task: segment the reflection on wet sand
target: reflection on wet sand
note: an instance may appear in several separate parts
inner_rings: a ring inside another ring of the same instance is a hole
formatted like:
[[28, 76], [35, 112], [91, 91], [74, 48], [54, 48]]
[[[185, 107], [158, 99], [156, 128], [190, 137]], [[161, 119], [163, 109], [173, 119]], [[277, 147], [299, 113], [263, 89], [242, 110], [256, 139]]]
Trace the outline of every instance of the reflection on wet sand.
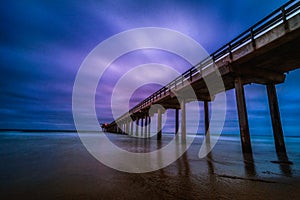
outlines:
[[292, 175], [291, 165], [293, 164], [289, 159], [286, 153], [277, 153], [277, 155], [278, 161], [272, 161], [270, 162], [279, 164], [280, 170], [285, 176], [291, 177]]
[[[190, 173], [190, 168], [187, 151], [185, 151], [186, 147], [186, 142], [181, 142], [177, 134], [175, 140], [176, 145], [174, 145], [175, 149], [174, 149], [176, 153], [176, 157], [179, 157], [176, 162], [177, 168], [177, 174], [180, 176], [184, 176], [188, 177]], [[157, 150], [162, 148], [164, 146], [162, 141], [161, 140], [157, 140]], [[162, 151], [158, 151], [158, 161], [162, 166], [163, 162], [161, 152]], [[163, 174], [164, 176], [164, 168], [163, 168], [159, 170], [162, 176]]]
[[[161, 156], [161, 151], [157, 151], [158, 155], [157, 157], [158, 159], [157, 161], [161, 167], [163, 165], [162, 154]], [[157, 140], [157, 150], [162, 148], [163, 146], [162, 142], [161, 140]], [[161, 168], [159, 171], [161, 176], [163, 177], [165, 176], [164, 169], [165, 168]]]
[[243, 156], [244, 161], [244, 165], [245, 171], [247, 176], [252, 177], [256, 176], [257, 172], [256, 174], [256, 170], [254, 162], [253, 155], [251, 154], [244, 153]]
[[[220, 196], [219, 192], [217, 188], [217, 174], [215, 173], [215, 169], [213, 156], [213, 152], [211, 150], [207, 155], [206, 157], [208, 173], [209, 189], [209, 194], [208, 194], [211, 199], [216, 199], [220, 198]], [[207, 151], [209, 151], [211, 148], [210, 144], [208, 141], [206, 144]]]
[[178, 170], [178, 175], [180, 176], [184, 175], [184, 176], [188, 177], [191, 172], [190, 171], [190, 167], [188, 159], [188, 154], [186, 151], [176, 162]]
[[[167, 138], [167, 141], [162, 140], [158, 140], [154, 137], [145, 139], [139, 138], [134, 138], [134, 137], [127, 141], [130, 145], [127, 146], [128, 150], [132, 152], [141, 153], [145, 153], [160, 149], [164, 147], [172, 138]], [[192, 173], [191, 170], [187, 151], [184, 154], [183, 152], [186, 147], [186, 143], [182, 143], [179, 136], [175, 135], [175, 139], [177, 143], [174, 150], [179, 158], [176, 162], [177, 167], [179, 176], [186, 176]], [[287, 154], [281, 153], [277, 153], [277, 160], [271, 161], [272, 164], [278, 165], [282, 175], [289, 177], [293, 175], [292, 165], [294, 164], [288, 158]], [[242, 154], [245, 176], [251, 178], [259, 176], [256, 168], [256, 164], [254, 158], [252, 154], [248, 154], [244, 153], [246, 154]], [[208, 168], [209, 175], [211, 175], [212, 181], [215, 175], [214, 162], [212, 150], [206, 157]], [[163, 156], [159, 150], [157, 159], [158, 158], [157, 162], [162, 166], [163, 164]], [[211, 150], [210, 149], [210, 143], [207, 141], [206, 146], [207, 151]], [[160, 171], [161, 175], [165, 174], [163, 167]]]
[[178, 138], [178, 142], [176, 146], [176, 150], [179, 154], [180, 153], [184, 152], [181, 156], [176, 162], [177, 176], [179, 178], [179, 182], [181, 186], [180, 190], [178, 192], [178, 197], [183, 198], [181, 199], [188, 198], [192, 198], [194, 195], [195, 189], [193, 186], [191, 178], [191, 174], [192, 174], [190, 165], [189, 160], [188, 151], [183, 152], [186, 148], [186, 142], [180, 143], [182, 142], [179, 143], [180, 140]]

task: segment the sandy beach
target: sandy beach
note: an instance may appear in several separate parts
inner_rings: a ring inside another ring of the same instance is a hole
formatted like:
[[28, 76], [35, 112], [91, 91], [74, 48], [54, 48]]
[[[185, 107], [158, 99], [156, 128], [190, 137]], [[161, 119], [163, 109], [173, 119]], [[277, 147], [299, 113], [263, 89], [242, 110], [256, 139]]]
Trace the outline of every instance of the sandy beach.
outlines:
[[[299, 138], [286, 138], [286, 142], [289, 159], [294, 165], [272, 162], [278, 160], [271, 137], [252, 137], [254, 155], [253, 156], [254, 162], [245, 162], [241, 152], [239, 136], [223, 136], [218, 142], [210, 155], [203, 159], [198, 158], [199, 147], [203, 140], [202, 136], [197, 137], [193, 144], [183, 156], [169, 166], [157, 171], [140, 174], [125, 173], [114, 170], [102, 164], [90, 155], [82, 144], [76, 133], [39, 133], [1, 132], [0, 137], [0, 199], [138, 199], [300, 199], [300, 163]], [[132, 141], [135, 140], [135, 148], [142, 149], [146, 140], [131, 138], [125, 135], [109, 135], [110, 139], [124, 149], [131, 148]], [[156, 140], [152, 138], [146, 141], [152, 144], [152, 148], [155, 148]], [[172, 135], [163, 135], [165, 144]]]

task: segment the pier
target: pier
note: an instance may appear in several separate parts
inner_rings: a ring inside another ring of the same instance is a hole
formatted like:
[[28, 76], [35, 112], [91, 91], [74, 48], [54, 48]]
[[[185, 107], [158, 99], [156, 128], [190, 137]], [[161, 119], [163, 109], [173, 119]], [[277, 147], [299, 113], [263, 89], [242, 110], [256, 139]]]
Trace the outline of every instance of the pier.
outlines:
[[[244, 86], [252, 83], [265, 85], [267, 92], [275, 144], [276, 152], [281, 155], [286, 155], [286, 151], [282, 126], [281, 122], [276, 90], [276, 85], [284, 82], [287, 73], [300, 67], [300, 1], [290, 1], [261, 20], [203, 60], [198, 64], [185, 72], [174, 80], [157, 91], [144, 100], [114, 121], [102, 127], [105, 131], [117, 133], [125, 133], [129, 135], [142, 137], [145, 138], [150, 137], [150, 126], [145, 126], [151, 122], [151, 118], [157, 113], [157, 140], [163, 139], [162, 130], [162, 116], [167, 109], [175, 109], [175, 119], [174, 130], [175, 134], [181, 134], [181, 138], [186, 138], [186, 103], [193, 101], [203, 101], [204, 118], [206, 141], [209, 142], [209, 103], [214, 100], [214, 96], [223, 91], [216, 89], [214, 93], [210, 92], [204, 79], [213, 79], [213, 76], [220, 75], [224, 83], [225, 91], [233, 89], [235, 90], [242, 151], [245, 154], [252, 154], [252, 150], [246, 104], [244, 90]], [[192, 87], [196, 95], [196, 99], [190, 97], [187, 91], [188, 87]], [[151, 106], [157, 104], [162, 105], [154, 110], [150, 110]], [[181, 119], [179, 119], [179, 112], [181, 112]], [[181, 130], [179, 130], [179, 124], [181, 124]]]

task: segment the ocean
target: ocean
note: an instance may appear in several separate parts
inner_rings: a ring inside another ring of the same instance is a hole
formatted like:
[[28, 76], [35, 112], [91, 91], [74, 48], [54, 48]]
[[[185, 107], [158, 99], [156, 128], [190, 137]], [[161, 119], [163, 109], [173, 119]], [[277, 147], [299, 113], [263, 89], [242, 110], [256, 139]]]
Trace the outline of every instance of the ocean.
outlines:
[[[106, 166], [97, 160], [86, 150], [77, 133], [65, 132], [21, 132], [13, 131], [9, 132], [0, 132], [0, 199], [130, 199], [300, 199], [300, 137], [285, 137], [288, 160], [294, 164], [278, 162], [278, 157], [275, 150], [273, 137], [269, 136], [251, 136], [253, 155], [250, 160], [245, 158], [242, 153], [239, 135], [227, 135], [221, 136], [213, 150], [207, 157], [199, 159], [198, 154], [200, 146], [203, 141], [203, 136], [198, 135], [186, 153], [168, 166], [162, 169], [146, 173], [131, 173], [121, 172]], [[107, 134], [110, 140], [121, 148], [128, 151], [139, 152], [151, 151], [156, 149], [158, 144], [155, 137], [147, 139], [132, 138], [126, 135], [95, 133], [87, 133], [91, 137], [96, 134]], [[163, 134], [162, 144], [167, 145], [174, 135], [168, 134]]]

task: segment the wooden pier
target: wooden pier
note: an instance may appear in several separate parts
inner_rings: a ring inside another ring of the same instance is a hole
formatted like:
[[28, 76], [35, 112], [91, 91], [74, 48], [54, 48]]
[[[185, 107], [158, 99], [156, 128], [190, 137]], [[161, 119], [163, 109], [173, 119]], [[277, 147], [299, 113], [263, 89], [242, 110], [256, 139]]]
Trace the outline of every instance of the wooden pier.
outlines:
[[[242, 148], [243, 153], [252, 153], [248, 119], [244, 90], [244, 85], [253, 83], [266, 85], [275, 143], [276, 153], [286, 154], [286, 151], [276, 91], [276, 84], [284, 83], [287, 72], [294, 70], [300, 67], [300, 1], [291, 1], [279, 8], [215, 52], [210, 55], [210, 57], [202, 61], [150, 96], [123, 115], [111, 123], [105, 126], [105, 130], [111, 132], [125, 132], [130, 135], [141, 136], [146, 138], [150, 136], [150, 127], [143, 129], [144, 124], [149, 123], [154, 114], [149, 112], [150, 107], [155, 104], [161, 105], [164, 109], [158, 108], [154, 111], [157, 113], [157, 139], [161, 141], [162, 135], [162, 119], [165, 109], [175, 109], [175, 134], [181, 133], [181, 137], [185, 139], [186, 133], [186, 111], [185, 104], [191, 101], [204, 101], [205, 130], [206, 140], [209, 143], [209, 121], [208, 110], [209, 102], [214, 100], [214, 97], [218, 92], [211, 94], [204, 80], [219, 74], [224, 82], [225, 91], [235, 89]], [[189, 98], [189, 95], [185, 93], [188, 87], [192, 87], [196, 95], [196, 99]], [[181, 110], [181, 120], [179, 120], [179, 110]], [[179, 123], [181, 123], [181, 130], [179, 130]], [[131, 121], [135, 121], [135, 123], [128, 123]], [[133, 132], [135, 125], [135, 134]], [[178, 99], [178, 94], [181, 94]], [[139, 126], [142, 127], [139, 131]]]

